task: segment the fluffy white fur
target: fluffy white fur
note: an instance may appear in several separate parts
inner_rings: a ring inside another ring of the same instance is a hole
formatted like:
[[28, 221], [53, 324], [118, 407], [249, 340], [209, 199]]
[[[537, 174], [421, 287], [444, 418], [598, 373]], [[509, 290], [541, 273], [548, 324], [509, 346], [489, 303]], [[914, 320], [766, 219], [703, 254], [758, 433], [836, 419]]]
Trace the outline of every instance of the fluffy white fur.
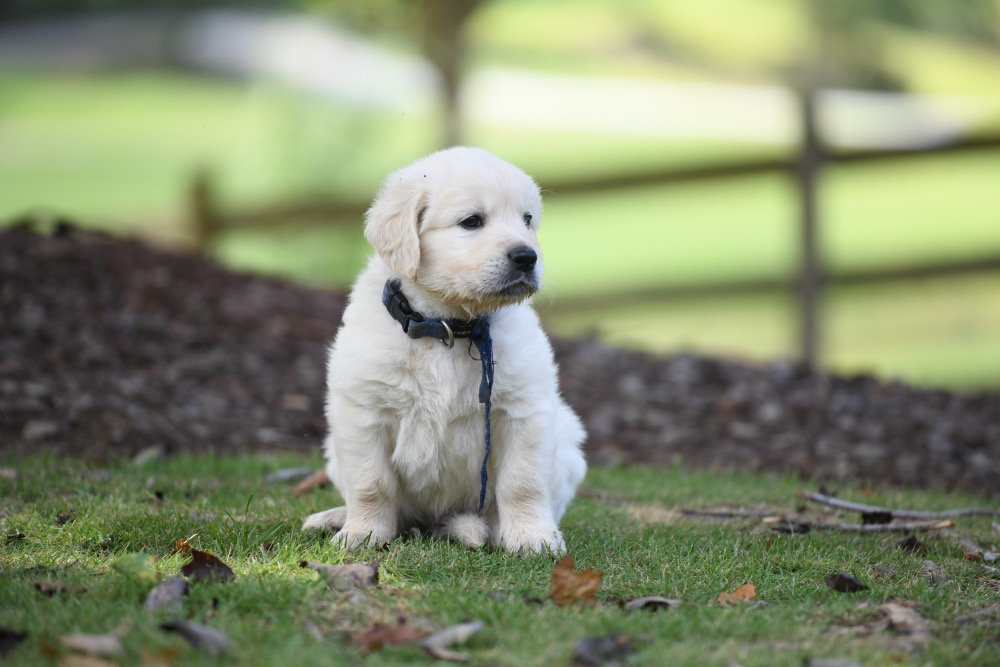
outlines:
[[[333, 539], [350, 549], [364, 543], [382, 544], [415, 525], [476, 547], [491, 542], [513, 552], [563, 552], [566, 548], [558, 524], [587, 468], [580, 447], [586, 434], [578, 418], [560, 397], [552, 349], [528, 300], [541, 283], [542, 263], [536, 235], [541, 213], [540, 193], [532, 178], [484, 150], [460, 147], [437, 152], [390, 175], [366, 216], [365, 235], [377, 252], [355, 285], [329, 357], [327, 415], [330, 432], [325, 444], [328, 473], [347, 505], [308, 516], [303, 529], [339, 530]], [[482, 368], [468, 339], [458, 339], [451, 350], [434, 338], [409, 339], [380, 302], [385, 282], [396, 276], [412, 307], [426, 316], [460, 318], [490, 314], [496, 368], [492, 400], [492, 446], [486, 502], [481, 516], [477, 514], [484, 449], [484, 414], [478, 396]], [[510, 254], [516, 248], [535, 250], [538, 259], [532, 271], [518, 271]], [[458, 224], [476, 214], [483, 226], [472, 230]]]

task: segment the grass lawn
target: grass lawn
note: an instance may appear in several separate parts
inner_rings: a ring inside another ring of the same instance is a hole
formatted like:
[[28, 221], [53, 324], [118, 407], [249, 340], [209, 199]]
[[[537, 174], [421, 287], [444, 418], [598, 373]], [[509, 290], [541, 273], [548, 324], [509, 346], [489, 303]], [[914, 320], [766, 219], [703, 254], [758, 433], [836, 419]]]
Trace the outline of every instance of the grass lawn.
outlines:
[[[549, 598], [553, 560], [545, 556], [517, 557], [416, 537], [394, 540], [384, 551], [366, 550], [345, 556], [322, 536], [298, 532], [301, 517], [334, 503], [334, 492], [324, 489], [293, 499], [288, 486], [264, 482], [267, 474], [289, 466], [318, 466], [317, 456], [256, 455], [231, 458], [186, 456], [147, 463], [100, 466], [47, 457], [5, 462], [0, 483], [0, 564], [0, 627], [28, 632], [28, 638], [6, 656], [6, 665], [69, 664], [57, 639], [70, 633], [122, 633], [125, 653], [118, 663], [198, 665], [359, 664], [363, 654], [349, 639], [378, 622], [394, 625], [401, 615], [413, 628], [435, 629], [470, 620], [482, 621], [484, 629], [456, 649], [468, 654], [473, 665], [566, 665], [581, 639], [622, 632], [636, 651], [626, 665], [800, 665], [805, 657], [853, 659], [864, 665], [995, 665], [1000, 659], [997, 615], [961, 618], [1000, 601], [1000, 578], [963, 557], [964, 549], [955, 539], [929, 533], [917, 534], [926, 551], [916, 555], [890, 546], [899, 535], [817, 532], [795, 535], [774, 533], [758, 517], [717, 522], [679, 516], [676, 508], [767, 507], [777, 512], [795, 512], [801, 482], [781, 477], [626, 468], [593, 470], [562, 524], [578, 568], [604, 572], [596, 606], [556, 606]], [[145, 612], [142, 602], [154, 583], [111, 566], [122, 555], [144, 553], [159, 557], [154, 569], [163, 578], [179, 574], [184, 558], [172, 553], [176, 540], [194, 535], [191, 544], [224, 560], [237, 573], [233, 582], [192, 582], [181, 612]], [[357, 597], [339, 595], [299, 561], [365, 562], [381, 559], [379, 585]], [[906, 652], [907, 637], [876, 628], [877, 606], [891, 600], [906, 600], [929, 625], [930, 638], [922, 652]], [[845, 488], [841, 495], [871, 503], [918, 509], [938, 509], [984, 503], [982, 498], [882, 489], [865, 493]], [[227, 633], [233, 646], [220, 657], [187, 646], [180, 637], [160, 631], [158, 623], [180, 616]], [[415, 644], [370, 652], [364, 664], [427, 664], [433, 661]], [[961, 518], [956, 532], [994, 550], [1000, 537], [988, 518]], [[656, 613], [623, 611], [619, 602], [651, 594], [680, 600], [677, 606]], [[823, 583], [825, 575], [844, 570], [870, 587], [854, 594], [832, 592]], [[757, 600], [727, 606], [717, 602], [718, 594], [753, 582]], [[35, 581], [71, 586], [48, 597], [37, 590]]]

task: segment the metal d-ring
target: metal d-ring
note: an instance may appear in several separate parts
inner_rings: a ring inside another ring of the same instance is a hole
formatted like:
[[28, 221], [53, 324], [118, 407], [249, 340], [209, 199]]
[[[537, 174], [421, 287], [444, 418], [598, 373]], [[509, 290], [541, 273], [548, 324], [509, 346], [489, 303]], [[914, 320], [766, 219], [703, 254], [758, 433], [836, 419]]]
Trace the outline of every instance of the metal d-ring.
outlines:
[[441, 323], [444, 327], [448, 334], [448, 340], [439, 340], [445, 347], [449, 349], [453, 348], [455, 339], [453, 332], [451, 328], [446, 321], [442, 320], [441, 319]]

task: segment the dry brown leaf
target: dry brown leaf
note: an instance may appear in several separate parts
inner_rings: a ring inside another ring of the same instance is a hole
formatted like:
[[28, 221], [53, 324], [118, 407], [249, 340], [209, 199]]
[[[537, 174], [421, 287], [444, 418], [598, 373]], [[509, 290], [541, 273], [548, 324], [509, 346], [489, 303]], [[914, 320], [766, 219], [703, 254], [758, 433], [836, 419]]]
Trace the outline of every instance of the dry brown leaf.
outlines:
[[5, 627], [0, 627], [0, 658], [2, 658], [8, 653], [12, 651], [28, 637], [27, 633], [17, 629]]
[[148, 594], [144, 604], [147, 611], [156, 611], [162, 609], [168, 609], [177, 612], [182, 611], [183, 598], [188, 592], [188, 581], [176, 576], [168, 579], [155, 586]]
[[176, 541], [176, 551], [185, 556], [190, 557], [191, 561], [182, 566], [181, 573], [195, 581], [214, 579], [225, 582], [235, 578], [235, 573], [229, 566], [212, 554], [199, 550], [190, 545], [190, 541], [194, 536]]
[[456, 662], [469, 661], [469, 655], [451, 650], [451, 646], [463, 643], [474, 634], [482, 630], [486, 626], [480, 621], [472, 621], [445, 628], [427, 637], [420, 643], [433, 657], [439, 660], [446, 660]]
[[319, 573], [332, 589], [339, 591], [367, 588], [378, 583], [378, 574], [379, 560], [375, 559], [372, 563], [366, 564], [360, 563], [354, 564], [334, 565], [310, 561], [300, 561], [300, 567], [304, 568], [308, 567]]
[[117, 663], [106, 659], [91, 655], [67, 653], [59, 656], [57, 662], [58, 667], [117, 667]]
[[78, 652], [104, 657], [119, 657], [124, 656], [124, 648], [120, 634], [114, 633], [99, 635], [75, 633], [59, 637], [59, 642], [65, 647]]
[[558, 606], [565, 606], [579, 601], [589, 605], [596, 605], [596, 594], [603, 577], [603, 572], [592, 570], [576, 571], [573, 555], [567, 555], [557, 562], [552, 572], [552, 587], [551, 598]]
[[748, 601], [755, 599], [756, 595], [755, 587], [753, 583], [748, 583], [730, 592], [721, 592], [717, 597], [717, 601], [721, 604], [735, 604]]
[[589, 637], [582, 640], [574, 647], [573, 658], [573, 665], [620, 665], [636, 650], [632, 644], [630, 637], [623, 634], [617, 633], [599, 637]]
[[295, 486], [292, 493], [294, 497], [299, 497], [316, 488], [327, 485], [330, 481], [325, 468], [321, 468], [307, 477]]
[[170, 667], [175, 661], [180, 653], [180, 649], [176, 646], [171, 646], [156, 650], [152, 650], [142, 649], [141, 667]]
[[32, 583], [38, 592], [50, 597], [58, 593], [62, 594], [69, 593], [86, 593], [87, 589], [82, 585], [40, 580], [33, 580]]
[[179, 620], [159, 624], [162, 630], [179, 634], [192, 646], [196, 648], [202, 648], [211, 654], [217, 654], [230, 649], [231, 643], [229, 637], [224, 633], [209, 626], [184, 620]]
[[624, 606], [625, 610], [630, 612], [642, 609], [653, 611], [657, 611], [679, 605], [680, 601], [676, 599], [669, 599], [662, 596], [646, 596], [626, 602]]
[[426, 633], [407, 624], [405, 618], [400, 617], [396, 625], [388, 625], [377, 622], [365, 630], [352, 636], [351, 641], [355, 645], [359, 646], [367, 652], [379, 650], [388, 645], [401, 645], [413, 642], [424, 637]]
[[837, 573], [832, 573], [824, 577], [824, 582], [827, 587], [834, 591], [844, 593], [853, 593], [868, 589], [868, 587], [855, 577], [847, 572], [841, 572]]
[[897, 600], [880, 605], [877, 610], [882, 616], [887, 625], [887, 629], [900, 636], [902, 647], [912, 651], [920, 650], [930, 638], [928, 623], [914, 608], [915, 604], [911, 601]]

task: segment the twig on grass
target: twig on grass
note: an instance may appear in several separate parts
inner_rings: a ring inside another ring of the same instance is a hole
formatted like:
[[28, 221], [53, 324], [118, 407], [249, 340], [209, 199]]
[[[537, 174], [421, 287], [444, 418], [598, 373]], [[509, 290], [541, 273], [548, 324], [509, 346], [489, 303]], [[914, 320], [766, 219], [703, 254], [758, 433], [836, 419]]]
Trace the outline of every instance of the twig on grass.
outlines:
[[927, 520], [946, 519], [964, 516], [1000, 516], [1000, 509], [976, 507], [964, 508], [940, 511], [925, 511], [887, 508], [848, 501], [819, 493], [807, 491], [799, 491], [797, 496], [801, 498], [839, 509], [864, 513], [884, 513], [896, 518]]
[[814, 530], [820, 530], [854, 532], [868, 533], [881, 532], [907, 532], [933, 530], [945, 530], [955, 527], [954, 521], [948, 520], [944, 521], [925, 521], [902, 523], [870, 524], [862, 524], [829, 522], [819, 522], [803, 524]]
[[761, 518], [774, 516], [780, 513], [772, 509], [766, 508], [737, 508], [733, 509], [727, 508], [705, 509], [698, 509], [682, 508], [678, 511], [684, 516], [689, 517], [720, 518]]

